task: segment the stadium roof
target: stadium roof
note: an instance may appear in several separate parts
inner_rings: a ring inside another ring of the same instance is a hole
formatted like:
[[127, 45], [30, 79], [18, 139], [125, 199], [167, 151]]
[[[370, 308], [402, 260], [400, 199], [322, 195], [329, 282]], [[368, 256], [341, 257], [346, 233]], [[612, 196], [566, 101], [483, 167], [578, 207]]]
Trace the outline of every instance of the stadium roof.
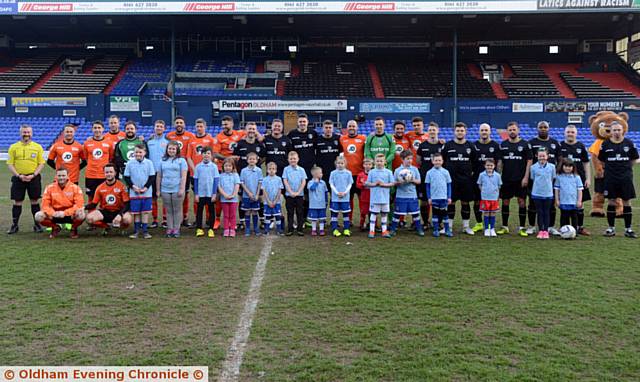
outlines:
[[300, 37], [305, 39], [331, 37], [344, 37], [371, 40], [381, 39], [391, 41], [396, 38], [435, 42], [451, 40], [453, 30], [458, 29], [459, 41], [542, 39], [553, 39], [620, 38], [640, 31], [640, 14], [628, 12], [592, 13], [499, 14], [461, 15], [248, 15], [239, 17], [231, 15], [132, 16], [0, 16], [0, 34], [6, 34], [17, 42], [42, 41], [70, 42], [75, 41], [134, 41], [138, 38], [167, 37], [170, 33], [170, 24], [175, 21], [177, 36], [198, 35], [202, 36], [257, 37]]

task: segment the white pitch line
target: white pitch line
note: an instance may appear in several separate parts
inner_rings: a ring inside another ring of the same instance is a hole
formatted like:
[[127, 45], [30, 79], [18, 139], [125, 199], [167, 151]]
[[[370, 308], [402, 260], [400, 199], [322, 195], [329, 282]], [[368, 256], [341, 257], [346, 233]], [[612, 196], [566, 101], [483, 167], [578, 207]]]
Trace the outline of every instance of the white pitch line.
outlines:
[[264, 278], [266, 266], [271, 253], [273, 237], [270, 235], [265, 237], [265, 242], [258, 261], [255, 268], [250, 287], [238, 325], [231, 344], [228, 349], [218, 381], [221, 382], [229, 382], [238, 380], [240, 369], [256, 309], [259, 302], [261, 286]]

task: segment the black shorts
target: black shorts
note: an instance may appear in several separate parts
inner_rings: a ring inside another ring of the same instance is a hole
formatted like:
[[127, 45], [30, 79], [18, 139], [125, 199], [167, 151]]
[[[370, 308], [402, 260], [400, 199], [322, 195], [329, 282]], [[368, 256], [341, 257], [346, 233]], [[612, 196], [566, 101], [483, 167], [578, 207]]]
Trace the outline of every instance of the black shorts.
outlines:
[[119, 213], [118, 211], [112, 211], [104, 210], [100, 209], [99, 212], [103, 215], [103, 219], [102, 221], [106, 224], [111, 224], [115, 218]]
[[94, 194], [97, 187], [105, 181], [105, 179], [86, 178], [85, 181], [85, 186], [86, 192], [90, 199], [92, 198]]
[[458, 201], [469, 202], [474, 200], [474, 183], [472, 179], [462, 181], [452, 181], [452, 202]]
[[15, 176], [11, 176], [11, 188], [10, 192], [12, 200], [21, 202], [25, 199], [25, 195], [28, 194], [30, 201], [36, 201], [41, 198], [42, 192], [41, 179], [41, 175], [37, 175], [29, 182], [23, 182], [19, 177]]
[[65, 216], [64, 218], [52, 218], [51, 221], [55, 224], [72, 224], [73, 222], [73, 218], [69, 216]]
[[521, 182], [517, 181], [518, 182], [506, 182], [501, 186], [500, 193], [500, 199], [510, 199], [515, 197], [520, 198], [526, 198], [528, 191], [526, 187], [522, 187]]
[[418, 199], [422, 201], [427, 202], [428, 200], [426, 193], [426, 184], [427, 183], [421, 182], [419, 186], [417, 186], [417, 193]]
[[590, 201], [591, 199], [590, 191], [588, 188], [584, 188], [582, 194], [582, 200], [583, 202]]
[[625, 178], [621, 179], [617, 178], [609, 178], [605, 176], [604, 181], [604, 196], [609, 199], [614, 199], [619, 198], [626, 201], [627, 200], [633, 199], [636, 197], [635, 190], [632, 178]]

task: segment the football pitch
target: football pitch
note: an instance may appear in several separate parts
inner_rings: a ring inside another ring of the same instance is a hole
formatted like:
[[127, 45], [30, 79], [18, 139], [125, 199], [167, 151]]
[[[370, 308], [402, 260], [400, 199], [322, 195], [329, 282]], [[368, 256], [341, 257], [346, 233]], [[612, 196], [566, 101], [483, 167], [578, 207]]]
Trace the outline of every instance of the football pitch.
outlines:
[[[164, 239], [159, 229], [152, 240], [133, 240], [113, 234], [106, 238], [81, 228], [81, 238], [72, 241], [64, 231], [55, 241], [29, 231], [32, 223], [28, 207], [23, 210], [19, 235], [4, 235], [10, 221], [9, 174], [4, 163], [0, 163], [0, 247], [0, 361], [4, 365], [208, 365], [210, 380], [218, 380], [233, 340], [237, 337], [240, 318], [246, 313], [247, 295], [255, 291], [255, 268], [271, 244], [259, 293], [250, 331], [243, 350], [238, 381], [378, 381], [483, 380], [545, 381], [582, 380], [612, 381], [640, 380], [640, 241], [622, 238], [622, 220], [618, 220], [618, 237], [604, 238], [605, 219], [587, 218], [586, 226], [594, 235], [571, 241], [555, 239], [543, 242], [511, 235], [492, 239], [482, 237], [420, 238], [405, 230], [393, 239], [369, 239], [358, 231], [352, 238], [273, 237], [195, 239], [193, 230], [184, 230], [182, 239]], [[634, 227], [638, 230], [640, 211], [636, 202]], [[52, 180], [52, 172], [47, 170], [43, 179]]]

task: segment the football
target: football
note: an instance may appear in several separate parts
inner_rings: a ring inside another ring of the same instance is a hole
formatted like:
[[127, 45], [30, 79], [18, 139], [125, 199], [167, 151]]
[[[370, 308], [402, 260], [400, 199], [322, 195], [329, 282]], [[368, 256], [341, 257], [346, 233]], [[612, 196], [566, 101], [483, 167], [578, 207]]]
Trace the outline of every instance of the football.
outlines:
[[576, 231], [574, 227], [570, 225], [565, 225], [560, 228], [560, 235], [562, 239], [568, 240], [575, 239], [576, 235]]
[[406, 183], [410, 182], [413, 180], [413, 176], [412, 172], [408, 169], [404, 169], [402, 170], [401, 170], [398, 176], [399, 177], [399, 181]]

